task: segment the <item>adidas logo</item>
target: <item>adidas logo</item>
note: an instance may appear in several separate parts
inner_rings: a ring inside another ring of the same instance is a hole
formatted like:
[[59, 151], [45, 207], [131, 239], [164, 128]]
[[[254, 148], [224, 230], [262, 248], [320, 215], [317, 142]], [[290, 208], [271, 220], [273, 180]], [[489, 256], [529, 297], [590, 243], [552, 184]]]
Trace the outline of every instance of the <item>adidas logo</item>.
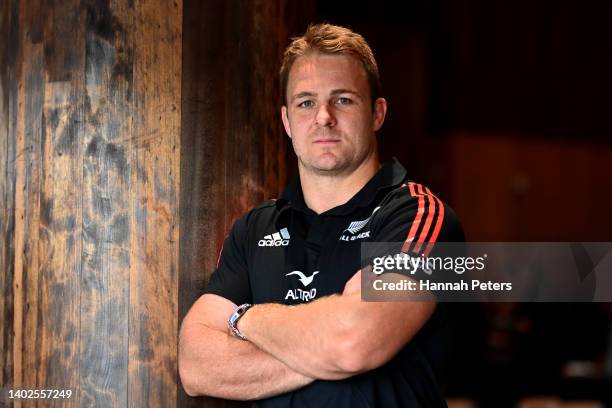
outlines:
[[278, 232], [265, 236], [260, 241], [259, 239], [258, 246], [262, 247], [283, 246], [289, 246], [290, 235], [287, 228], [283, 228]]

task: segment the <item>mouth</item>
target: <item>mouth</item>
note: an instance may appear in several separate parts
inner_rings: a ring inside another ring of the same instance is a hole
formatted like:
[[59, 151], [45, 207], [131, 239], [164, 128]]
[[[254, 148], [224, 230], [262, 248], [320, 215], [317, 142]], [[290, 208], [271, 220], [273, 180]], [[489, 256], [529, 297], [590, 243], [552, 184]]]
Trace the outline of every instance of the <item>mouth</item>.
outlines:
[[326, 138], [320, 138], [322, 139], [317, 139], [313, 141], [314, 144], [323, 145], [331, 145], [335, 144], [340, 143], [340, 139]]

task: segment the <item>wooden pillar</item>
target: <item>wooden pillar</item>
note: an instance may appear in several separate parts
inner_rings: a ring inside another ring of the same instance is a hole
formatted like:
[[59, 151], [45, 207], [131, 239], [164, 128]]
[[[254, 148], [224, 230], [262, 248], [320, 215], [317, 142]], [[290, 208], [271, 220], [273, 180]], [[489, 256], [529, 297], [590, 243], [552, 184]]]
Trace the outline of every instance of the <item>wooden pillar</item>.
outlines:
[[303, 21], [313, 2], [301, 8], [286, 0], [218, 1], [180, 0], [8, 0], [0, 3], [0, 320], [0, 386], [4, 388], [71, 388], [74, 395], [64, 406], [227, 406], [227, 402], [187, 398], [180, 387], [177, 372], [177, 338], [180, 321], [202, 289], [214, 267], [223, 239], [237, 216], [265, 199], [277, 196], [294, 172], [292, 150], [280, 124], [278, 74], [280, 56], [290, 33], [286, 21]]
[[[252, 1], [232, 0], [221, 2], [211, 1], [185, 0], [183, 44], [183, 79], [181, 183], [180, 292], [179, 306], [181, 319], [201, 292], [215, 266], [222, 243], [234, 220], [243, 213], [267, 199], [276, 197], [295, 173], [292, 148], [282, 128], [280, 117], [280, 95], [278, 75], [282, 53], [288, 42], [289, 31], [287, 23], [298, 10], [293, 3], [282, 0], [256, 0]], [[216, 407], [241, 405], [216, 400], [189, 398], [181, 391], [179, 405]]]
[[176, 336], [178, 328], [178, 277], [182, 0], [112, 1], [77, 0], [45, 1], [10, 0], [0, 5], [0, 69], [0, 269], [0, 319], [1, 387], [73, 389], [72, 398], [63, 402], [68, 406], [169, 406], [177, 397]]
[[6, 1], [0, 3], [0, 389], [12, 383], [12, 339], [12, 303], [13, 299], [12, 288], [14, 249], [13, 243], [14, 211], [10, 197], [14, 195], [14, 184], [13, 165], [9, 171], [8, 161], [10, 157], [14, 157], [14, 153], [9, 151], [8, 134], [9, 124], [9, 90], [10, 82], [8, 66], [9, 58], [9, 29], [10, 3]]

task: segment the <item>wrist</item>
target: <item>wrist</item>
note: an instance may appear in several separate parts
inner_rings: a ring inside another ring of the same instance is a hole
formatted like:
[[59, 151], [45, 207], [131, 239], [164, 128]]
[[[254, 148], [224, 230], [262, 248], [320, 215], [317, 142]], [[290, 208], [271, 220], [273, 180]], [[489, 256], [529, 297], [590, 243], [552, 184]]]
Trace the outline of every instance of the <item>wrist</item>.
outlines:
[[241, 318], [237, 321], [236, 325], [237, 329], [243, 336], [248, 338], [249, 337], [245, 334], [249, 332], [248, 322], [250, 321], [250, 317], [252, 316], [252, 310], [255, 305], [253, 305], [244, 312]]
[[246, 313], [252, 306], [251, 304], [243, 304], [238, 306], [234, 312], [230, 316], [228, 320], [228, 326], [230, 333], [234, 336], [243, 340], [247, 340], [246, 336], [243, 334], [238, 326], [238, 324], [242, 319]]

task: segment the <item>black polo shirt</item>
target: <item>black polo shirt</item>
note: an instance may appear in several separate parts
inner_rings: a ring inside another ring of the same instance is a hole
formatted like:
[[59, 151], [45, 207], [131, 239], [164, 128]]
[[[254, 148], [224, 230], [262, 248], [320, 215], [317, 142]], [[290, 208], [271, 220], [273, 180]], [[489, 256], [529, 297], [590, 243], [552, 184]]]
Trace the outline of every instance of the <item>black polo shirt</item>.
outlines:
[[[290, 184], [278, 200], [265, 202], [236, 221], [224, 244], [217, 268], [204, 292], [220, 295], [239, 305], [245, 303], [267, 303], [296, 304], [308, 302], [328, 295], [342, 293], [345, 284], [360, 268], [360, 246], [362, 242], [406, 242], [407, 248], [442, 241], [459, 242], [464, 240], [463, 231], [453, 211], [422, 185], [406, 180], [406, 170], [394, 159], [384, 165], [368, 183], [346, 203], [319, 214], [308, 208], [304, 201], [299, 178]], [[336, 381], [318, 380], [301, 389], [252, 403], [258, 407], [434, 407], [446, 405], [437, 385], [434, 372], [437, 349], [436, 329], [440, 325], [443, 313], [439, 306], [431, 319], [407, 345], [388, 363], [374, 370], [347, 379]]]

